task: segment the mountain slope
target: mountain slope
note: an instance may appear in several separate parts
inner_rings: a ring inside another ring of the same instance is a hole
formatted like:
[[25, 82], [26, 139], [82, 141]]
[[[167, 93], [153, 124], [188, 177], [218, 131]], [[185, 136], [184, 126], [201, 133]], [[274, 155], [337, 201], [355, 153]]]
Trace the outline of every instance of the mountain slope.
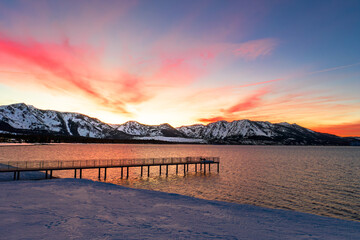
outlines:
[[50, 134], [68, 136], [78, 136], [96, 138], [129, 138], [124, 132], [115, 131], [110, 125], [104, 123], [97, 119], [89, 117], [85, 115], [74, 113], [61, 112], [48, 110], [40, 110], [32, 106], [21, 103], [19, 104], [14, 104], [6, 106], [0, 106], [0, 130], [8, 132], [27, 134]]
[[133, 136], [156, 137], [154, 136], [171, 137], [185, 137], [185, 135], [174, 128], [168, 124], [155, 125], [147, 125], [141, 124], [135, 121], [129, 121], [125, 123], [120, 125], [111, 125], [117, 130]]
[[211, 143], [234, 144], [278, 144], [317, 145], [329, 145], [327, 144], [336, 145], [345, 145], [350, 144], [348, 140], [334, 135], [319, 133], [302, 127], [296, 124], [282, 123], [274, 124], [267, 122], [244, 120], [238, 120], [233, 122], [221, 121], [211, 123], [207, 125], [196, 125], [179, 127], [178, 130], [188, 137], [204, 139], [208, 140]]

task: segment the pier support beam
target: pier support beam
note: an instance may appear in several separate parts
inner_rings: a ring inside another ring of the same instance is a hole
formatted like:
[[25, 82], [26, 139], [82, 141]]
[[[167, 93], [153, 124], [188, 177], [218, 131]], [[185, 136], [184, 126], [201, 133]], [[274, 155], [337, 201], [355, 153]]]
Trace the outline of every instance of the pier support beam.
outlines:
[[79, 169], [79, 177], [81, 180], [82, 176], [82, 169]]
[[141, 166], [141, 177], [143, 177], [143, 166]]
[[166, 165], [166, 176], [168, 176], [168, 165]]
[[76, 172], [77, 169], [75, 167], [74, 172], [74, 178], [77, 178], [77, 170]]
[[98, 171], [98, 178], [100, 181], [101, 175], [101, 168], [99, 168]]
[[129, 177], [129, 167], [127, 167], [127, 174], [126, 179], [130, 178]]
[[176, 164], [176, 174], [178, 174], [178, 164]]
[[186, 174], [186, 164], [184, 164], [184, 177]]
[[197, 164], [195, 162], [195, 171], [197, 174]]
[[189, 164], [186, 164], [187, 170], [186, 170], [188, 173], [189, 169]]
[[161, 165], [159, 165], [159, 174], [161, 177]]
[[104, 171], [104, 180], [106, 180], [107, 176], [107, 168], [105, 166]]
[[17, 172], [15, 171], [14, 170], [14, 175], [13, 180], [16, 180], [17, 176]]
[[48, 177], [48, 170], [46, 170], [45, 173], [45, 179], [49, 178]]
[[209, 174], [211, 171], [211, 164], [209, 162], [208, 166], [209, 164]]
[[147, 173], [149, 178], [150, 176], [150, 164], [148, 167], [148, 172]]
[[53, 178], [52, 173], [53, 175], [53, 170], [50, 170], [50, 179], [52, 179]]
[[17, 180], [21, 179], [20, 178], [20, 171], [18, 171], [17, 174]]
[[204, 174], [206, 174], [206, 164], [204, 162], [204, 168], [203, 166], [204, 170]]
[[217, 171], [219, 174], [219, 163], [217, 163]]
[[123, 179], [123, 167], [121, 167], [121, 179]]

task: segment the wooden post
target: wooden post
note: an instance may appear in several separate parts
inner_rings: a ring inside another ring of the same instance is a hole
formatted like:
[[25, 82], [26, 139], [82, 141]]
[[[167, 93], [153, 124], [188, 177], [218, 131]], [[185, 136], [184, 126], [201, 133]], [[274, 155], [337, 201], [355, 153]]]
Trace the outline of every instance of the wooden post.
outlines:
[[17, 172], [15, 170], [14, 172], [14, 176], [13, 180], [16, 180], [17, 176]]
[[48, 170], [46, 170], [45, 173], [45, 179], [49, 178], [48, 177]]
[[211, 164], [212, 163], [207, 164], [209, 165], [209, 174], [211, 171], [211, 166], [210, 168]]
[[186, 164], [187, 170], [186, 170], [188, 173], [189, 169], [189, 164]]
[[17, 174], [17, 180], [21, 179], [20, 178], [20, 171], [18, 171]]
[[184, 164], [184, 177], [186, 174], [186, 164]]
[[197, 174], [197, 163], [195, 163], [195, 171]]
[[150, 174], [150, 164], [148, 167], [148, 172], [147, 173], [149, 178]]
[[123, 167], [121, 167], [121, 179], [123, 179]]
[[168, 165], [166, 165], [166, 176], [168, 176]]
[[143, 175], [143, 166], [141, 166], [141, 178]]
[[99, 168], [98, 171], [98, 179], [102, 178], [101, 177], [101, 168]]
[[176, 164], [176, 174], [178, 174], [178, 164]]
[[50, 179], [54, 178], [52, 176], [53, 170], [50, 170]]
[[159, 165], [159, 174], [161, 177], [161, 165]]
[[104, 171], [104, 180], [106, 180], [107, 176], [107, 168], [105, 166]]
[[200, 172], [202, 169], [202, 163], [200, 163]]
[[206, 174], [206, 164], [204, 162], [204, 174]]
[[219, 163], [217, 163], [217, 171], [219, 174]]
[[79, 172], [79, 177], [81, 180], [82, 176], [82, 169], [80, 167]]
[[74, 170], [74, 178], [78, 177], [75, 175], [77, 175], [76, 168]]
[[129, 167], [127, 167], [127, 178], [126, 176], [127, 180], [129, 176]]

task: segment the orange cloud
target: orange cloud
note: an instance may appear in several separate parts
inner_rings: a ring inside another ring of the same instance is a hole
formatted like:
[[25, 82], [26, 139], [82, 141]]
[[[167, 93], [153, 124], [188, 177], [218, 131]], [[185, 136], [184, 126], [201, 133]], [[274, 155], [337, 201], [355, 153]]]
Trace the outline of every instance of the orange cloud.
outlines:
[[205, 118], [201, 118], [197, 120], [201, 122], [204, 123], [210, 123], [218, 121], [227, 120], [226, 118], [218, 116], [219, 117]]
[[352, 137], [356, 136], [360, 137], [360, 121], [356, 121], [358, 122], [342, 123], [343, 124], [328, 125], [324, 125], [316, 127], [314, 127], [311, 129], [318, 132], [327, 133], [328, 133], [344, 137], [348, 137], [352, 136]]
[[223, 116], [219, 116], [207, 118], [201, 118], [197, 120], [204, 123], [208, 123], [216, 121], [224, 120], [229, 121], [238, 120], [237, 114], [242, 111], [255, 110], [258, 106], [262, 106], [263, 105], [262, 101], [262, 97], [269, 93], [270, 92], [268, 88], [261, 88], [256, 91], [247, 97], [236, 104], [226, 109], [219, 110], [221, 111]]

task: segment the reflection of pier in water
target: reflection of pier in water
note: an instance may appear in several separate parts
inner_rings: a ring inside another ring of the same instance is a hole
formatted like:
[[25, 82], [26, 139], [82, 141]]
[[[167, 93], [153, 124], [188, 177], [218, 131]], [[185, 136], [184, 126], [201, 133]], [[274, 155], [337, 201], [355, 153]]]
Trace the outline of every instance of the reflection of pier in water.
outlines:
[[140, 167], [142, 177], [144, 173], [144, 167], [147, 168], [147, 176], [150, 177], [150, 166], [158, 166], [160, 176], [162, 173], [162, 167], [165, 166], [165, 174], [168, 175], [168, 169], [170, 165], [176, 165], [176, 174], [179, 174], [179, 165], [182, 167], [184, 176], [189, 170], [189, 165], [194, 165], [194, 172], [202, 171], [205, 174], [211, 171], [211, 164], [217, 164], [217, 172], [219, 172], [220, 157], [172, 157], [170, 158], [157, 158], [135, 159], [117, 159], [97, 160], [49, 161], [32, 161], [10, 162], [0, 162], [0, 172], [14, 172], [14, 180], [20, 180], [20, 172], [29, 171], [45, 171], [45, 178], [52, 178], [53, 174], [53, 171], [64, 170], [74, 170], [74, 178], [77, 178], [77, 172], [79, 172], [79, 178], [82, 178], [82, 169], [94, 169], [98, 168], [98, 178], [101, 179], [101, 169], [105, 169], [103, 175], [105, 181], [107, 173], [107, 168], [121, 168], [121, 178], [124, 178], [124, 168], [126, 168], [126, 178], [129, 178], [129, 167]]

